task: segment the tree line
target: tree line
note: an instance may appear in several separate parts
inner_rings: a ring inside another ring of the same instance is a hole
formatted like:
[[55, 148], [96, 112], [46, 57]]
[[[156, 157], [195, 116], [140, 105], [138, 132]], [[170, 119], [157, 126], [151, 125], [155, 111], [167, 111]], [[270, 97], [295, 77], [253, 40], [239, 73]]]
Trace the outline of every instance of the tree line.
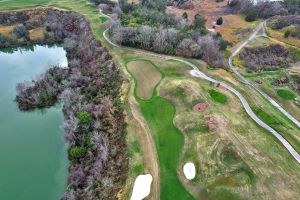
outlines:
[[172, 14], [166, 14], [165, 9], [168, 1], [148, 0], [144, 0], [139, 4], [131, 4], [125, 3], [121, 9], [112, 9], [119, 11], [113, 13], [113, 17], [107, 24], [111, 38], [116, 44], [133, 47], [165, 54], [172, 55], [196, 58], [200, 58], [206, 61], [213, 67], [225, 67], [226, 65], [224, 61], [224, 51], [228, 45], [227, 41], [223, 40], [221, 34], [210, 34], [205, 27], [206, 20], [204, 16], [199, 13], [195, 17], [192, 25], [188, 24], [187, 17], [177, 17]]
[[[21, 23], [26, 27], [28, 23], [38, 27], [43, 26], [48, 33], [42, 41], [27, 40], [26, 44], [53, 43], [62, 43], [67, 53], [68, 63], [68, 69], [53, 66], [37, 79], [29, 83], [21, 83], [17, 85], [17, 94], [16, 99], [21, 110], [25, 110], [42, 107], [48, 107], [59, 101], [63, 104], [65, 137], [68, 144], [68, 156], [70, 161], [68, 179], [68, 187], [61, 199], [65, 200], [86, 199], [115, 199], [126, 179], [126, 173], [128, 169], [128, 160], [122, 104], [120, 100], [120, 90], [123, 78], [120, 71], [114, 64], [106, 48], [101, 45], [95, 38], [87, 21], [77, 13], [47, 9], [37, 9], [25, 11], [0, 13], [0, 25], [16, 25]], [[9, 42], [4, 44], [0, 43], [1, 47], [24, 45], [23, 41], [12, 35]], [[33, 23], [38, 18], [37, 24]]]

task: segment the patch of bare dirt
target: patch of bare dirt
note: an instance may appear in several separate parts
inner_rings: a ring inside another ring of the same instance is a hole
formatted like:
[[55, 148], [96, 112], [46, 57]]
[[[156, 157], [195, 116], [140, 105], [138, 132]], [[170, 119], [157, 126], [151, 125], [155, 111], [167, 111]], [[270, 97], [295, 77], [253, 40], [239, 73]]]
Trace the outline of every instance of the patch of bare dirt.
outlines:
[[213, 115], [207, 116], [205, 118], [205, 122], [209, 130], [209, 131], [217, 133], [217, 134], [221, 140], [226, 140], [227, 138], [227, 132], [226, 134], [227, 126], [227, 121], [221, 116], [214, 114]]
[[207, 103], [199, 103], [195, 105], [194, 104], [193, 110], [198, 112], [202, 112], [206, 110], [209, 106], [209, 104]]
[[207, 28], [210, 29], [213, 27], [214, 23], [219, 17], [233, 13], [232, 12], [232, 10], [227, 6], [228, 2], [228, 0], [224, 0], [223, 2], [217, 2], [214, 0], [205, 0], [198, 2], [194, 1], [194, 8], [192, 9], [180, 9], [173, 6], [168, 6], [166, 10], [167, 13], [172, 13], [176, 15], [177, 16], [181, 16], [185, 11], [188, 15], [188, 20], [191, 25], [193, 21], [196, 14], [200, 13], [205, 16], [206, 20], [207, 20], [206, 25]]

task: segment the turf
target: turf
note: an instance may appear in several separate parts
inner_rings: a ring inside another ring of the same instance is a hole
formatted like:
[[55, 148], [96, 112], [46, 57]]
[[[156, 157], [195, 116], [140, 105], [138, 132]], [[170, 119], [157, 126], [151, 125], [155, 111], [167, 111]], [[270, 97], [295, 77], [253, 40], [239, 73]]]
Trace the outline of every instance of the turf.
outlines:
[[139, 101], [141, 108], [141, 110], [150, 127], [155, 141], [156, 147], [158, 154], [160, 170], [161, 188], [161, 200], [167, 200], [182, 199], [186, 200], [193, 199], [193, 198], [184, 188], [178, 179], [176, 171], [177, 171], [177, 166], [184, 142], [183, 136], [177, 128], [176, 129], [173, 123], [173, 119], [175, 114], [175, 108], [170, 102], [163, 98], [158, 96], [154, 96], [151, 100], [147, 101]]
[[216, 90], [212, 89], [208, 91], [210, 95], [211, 98], [215, 101], [219, 103], [223, 103], [223, 104], [227, 102], [227, 96], [220, 92]]
[[160, 80], [161, 78], [161, 74], [151, 62], [142, 60], [135, 60], [137, 61], [132, 61], [127, 64], [127, 66], [129, 70], [135, 78], [137, 86], [136, 88], [136, 92], [139, 97], [143, 99], [148, 99], [152, 97], [153, 91], [153, 90]]
[[297, 97], [296, 96], [293, 92], [289, 91], [291, 90], [284, 89], [278, 89], [277, 92], [278, 96], [279, 96], [284, 99], [287, 100], [292, 100]]

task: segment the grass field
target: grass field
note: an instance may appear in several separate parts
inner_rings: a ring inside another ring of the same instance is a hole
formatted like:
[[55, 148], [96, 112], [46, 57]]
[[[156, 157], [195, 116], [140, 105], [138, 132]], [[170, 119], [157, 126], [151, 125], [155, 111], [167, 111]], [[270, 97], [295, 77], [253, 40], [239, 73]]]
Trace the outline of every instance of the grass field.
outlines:
[[267, 32], [269, 36], [277, 40], [290, 45], [295, 46], [300, 48], [300, 40], [294, 37], [291, 37], [291, 36], [287, 38], [284, 37], [284, 31], [285, 33], [284, 29], [282, 30], [274, 30], [268, 27], [267, 28]]
[[286, 89], [278, 89], [277, 92], [278, 95], [282, 98], [286, 100], [292, 100], [297, 97], [296, 96], [292, 91]]
[[137, 86], [136, 92], [139, 97], [143, 99], [147, 99], [151, 98], [153, 94], [153, 90], [160, 80], [161, 79], [161, 75], [159, 71], [157, 69], [151, 62], [147, 61], [139, 60], [135, 60], [137, 61], [132, 61], [127, 64], [129, 70], [135, 78], [137, 83], [136, 82]]
[[211, 98], [215, 101], [219, 103], [223, 103], [223, 104], [227, 102], [227, 96], [220, 92], [216, 90], [212, 89], [208, 91], [210, 95]]
[[[159, 161], [160, 171], [160, 195], [161, 199], [190, 199], [194, 199], [185, 189], [182, 185], [177, 176], [177, 167], [182, 149], [184, 141], [183, 135], [180, 132], [173, 124], [173, 120], [175, 113], [175, 109], [173, 105], [165, 99], [154, 94], [154, 96], [148, 100], [144, 100], [137, 98], [141, 111], [151, 130], [155, 143]], [[136, 80], [142, 75], [138, 73], [132, 73], [132, 68], [138, 66], [148, 64], [148, 67], [156, 73], [158, 73], [157, 69], [154, 66], [151, 62], [143, 60], [145, 61], [132, 61], [128, 63], [127, 67], [130, 71]], [[136, 82], [136, 87], [139, 88], [139, 83], [144, 84], [148, 84], [147, 77]], [[150, 98], [152, 95], [153, 87], [150, 93]], [[159, 74], [157, 81], [158, 82], [160, 78], [160, 74]], [[166, 71], [171, 72], [167, 68]], [[157, 84], [153, 84], [154, 87]]]
[[219, 31], [226, 40], [233, 43], [236, 43], [240, 41], [244, 38], [250, 33], [253, 28], [255, 28], [258, 22], [257, 21], [253, 22], [249, 22], [245, 21], [243, 17], [238, 15], [224, 15], [226, 16], [222, 16], [224, 21], [222, 25], [218, 27], [217, 26], [217, 31]]
[[265, 46], [273, 44], [273, 41], [270, 39], [265, 37], [259, 36], [261, 37], [257, 37], [250, 41], [247, 46], [254, 47]]
[[173, 105], [165, 99], [157, 96], [148, 101], [140, 101], [141, 110], [151, 129], [155, 141], [158, 154], [160, 168], [161, 188], [161, 199], [167, 199], [171, 200], [176, 199], [183, 199], [188, 200], [193, 198], [183, 187], [177, 177], [177, 167], [182, 149], [184, 141], [183, 136], [178, 129], [174, 127], [173, 120], [175, 113], [175, 109]]
[[[216, 90], [215, 86], [206, 81], [187, 77], [184, 79], [170, 75], [165, 77], [158, 89], [158, 94], [172, 102], [176, 109], [176, 114], [174, 120], [175, 125], [185, 136], [185, 143], [180, 169], [185, 162], [191, 161], [195, 163], [197, 170], [197, 174], [196, 179], [192, 181], [186, 181], [182, 175], [181, 180], [191, 193], [198, 199], [217, 199], [221, 200], [242, 199], [266, 199], [271, 198], [283, 199], [288, 196], [272, 190], [279, 182], [270, 179], [266, 184], [265, 179], [268, 173], [279, 174], [276, 180], [280, 175], [282, 181], [287, 184], [282, 191], [287, 191], [292, 189], [294, 185], [289, 183], [289, 170], [297, 172], [297, 164], [275, 139], [270, 134], [259, 127], [250, 119], [241, 106], [237, 98], [227, 91], [222, 92], [227, 96], [227, 104], [225, 105], [219, 103], [210, 98], [209, 90]], [[203, 112], [194, 112], [192, 109], [193, 105], [200, 102], [208, 102], [209, 108]], [[298, 185], [300, 184], [297, 180], [294, 184]], [[277, 123], [277, 121], [271, 123]]]

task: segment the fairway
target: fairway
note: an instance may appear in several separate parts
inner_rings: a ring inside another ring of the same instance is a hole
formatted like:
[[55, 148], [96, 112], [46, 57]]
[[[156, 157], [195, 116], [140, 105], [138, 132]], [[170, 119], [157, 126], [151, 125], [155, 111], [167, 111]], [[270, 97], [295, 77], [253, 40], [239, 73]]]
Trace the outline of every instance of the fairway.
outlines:
[[132, 61], [127, 64], [129, 70], [135, 78], [136, 82], [136, 92], [138, 96], [139, 97], [143, 99], [148, 99], [152, 97], [153, 91], [153, 90], [160, 80], [161, 78], [161, 74], [151, 62], [142, 60], [138, 60], [136, 61]]
[[177, 167], [184, 142], [184, 138], [180, 131], [175, 127], [173, 123], [173, 119], [175, 114], [175, 108], [170, 102], [163, 98], [158, 96], [154, 96], [151, 100], [145, 101], [141, 100], [139, 101], [143, 115], [148, 123], [152, 132], [158, 154], [160, 170], [161, 186], [161, 200], [171, 200], [178, 199], [187, 200], [194, 199], [184, 188], [178, 179], [177, 174]]

